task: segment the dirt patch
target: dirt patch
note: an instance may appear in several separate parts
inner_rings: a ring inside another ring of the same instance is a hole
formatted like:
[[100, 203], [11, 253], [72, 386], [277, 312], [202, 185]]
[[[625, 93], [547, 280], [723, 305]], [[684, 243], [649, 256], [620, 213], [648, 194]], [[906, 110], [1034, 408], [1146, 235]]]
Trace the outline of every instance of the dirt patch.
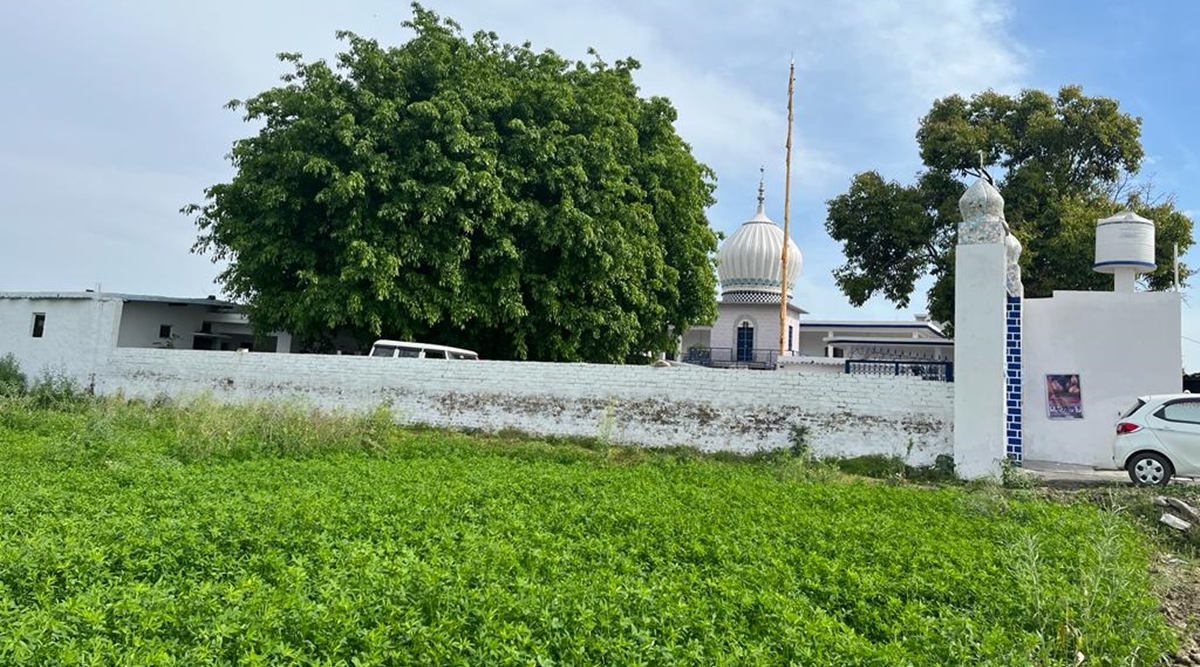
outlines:
[[1195, 562], [1167, 553], [1160, 553], [1158, 561], [1150, 568], [1154, 577], [1161, 585], [1158, 592], [1161, 602], [1161, 609], [1168, 622], [1176, 629], [1181, 639], [1181, 645], [1175, 656], [1172, 665], [1200, 665], [1200, 569]]

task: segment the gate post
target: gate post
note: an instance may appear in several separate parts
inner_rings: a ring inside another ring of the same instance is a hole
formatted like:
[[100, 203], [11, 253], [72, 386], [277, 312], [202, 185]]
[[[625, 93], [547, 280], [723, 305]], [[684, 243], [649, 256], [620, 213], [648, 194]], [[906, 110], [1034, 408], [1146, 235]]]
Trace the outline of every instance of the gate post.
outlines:
[[954, 456], [958, 474], [967, 479], [999, 476], [1008, 445], [1009, 348], [1008, 301], [1008, 230], [1004, 215], [1004, 200], [990, 182], [980, 178], [967, 190], [958, 203], [963, 221], [959, 224], [955, 263], [955, 318], [954, 322], [955, 364], [960, 370], [954, 382]]

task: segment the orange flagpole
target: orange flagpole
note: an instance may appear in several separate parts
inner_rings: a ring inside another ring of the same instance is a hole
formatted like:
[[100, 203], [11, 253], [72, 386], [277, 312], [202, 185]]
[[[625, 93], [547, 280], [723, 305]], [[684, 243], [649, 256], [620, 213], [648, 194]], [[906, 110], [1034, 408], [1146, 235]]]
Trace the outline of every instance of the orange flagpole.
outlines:
[[781, 256], [781, 268], [779, 350], [780, 357], [786, 353], [785, 344], [785, 334], [787, 323], [788, 258], [789, 244], [790, 190], [793, 116], [794, 78], [794, 58], [789, 66], [788, 100], [788, 123], [786, 145], [784, 201], [783, 226], [783, 244]]

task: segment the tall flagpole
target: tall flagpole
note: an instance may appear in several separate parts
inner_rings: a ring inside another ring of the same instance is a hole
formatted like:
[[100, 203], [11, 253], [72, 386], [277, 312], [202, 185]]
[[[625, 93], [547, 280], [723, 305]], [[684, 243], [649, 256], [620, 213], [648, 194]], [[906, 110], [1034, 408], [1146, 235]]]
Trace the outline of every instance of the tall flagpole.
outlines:
[[785, 346], [785, 335], [787, 323], [788, 260], [789, 244], [790, 185], [793, 117], [794, 74], [794, 57], [789, 66], [788, 100], [788, 121], [786, 145], [784, 201], [783, 226], [783, 239], [781, 259], [780, 318], [779, 341], [779, 353], [782, 357], [786, 353]]

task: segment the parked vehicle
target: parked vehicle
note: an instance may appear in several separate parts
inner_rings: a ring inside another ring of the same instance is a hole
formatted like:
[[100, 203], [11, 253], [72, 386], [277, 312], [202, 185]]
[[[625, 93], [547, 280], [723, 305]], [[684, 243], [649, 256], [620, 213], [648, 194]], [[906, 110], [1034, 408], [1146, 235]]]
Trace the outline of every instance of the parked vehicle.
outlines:
[[383, 339], [375, 341], [370, 352], [370, 357], [443, 359], [478, 360], [479, 356], [476, 352], [460, 348], [434, 344], [405, 341], [399, 341]]
[[1200, 476], [1200, 394], [1171, 394], [1141, 397], [1117, 422], [1113, 450], [1113, 459], [1117, 467], [1127, 470], [1132, 481], [1138, 485], [1164, 485], [1174, 476]]

